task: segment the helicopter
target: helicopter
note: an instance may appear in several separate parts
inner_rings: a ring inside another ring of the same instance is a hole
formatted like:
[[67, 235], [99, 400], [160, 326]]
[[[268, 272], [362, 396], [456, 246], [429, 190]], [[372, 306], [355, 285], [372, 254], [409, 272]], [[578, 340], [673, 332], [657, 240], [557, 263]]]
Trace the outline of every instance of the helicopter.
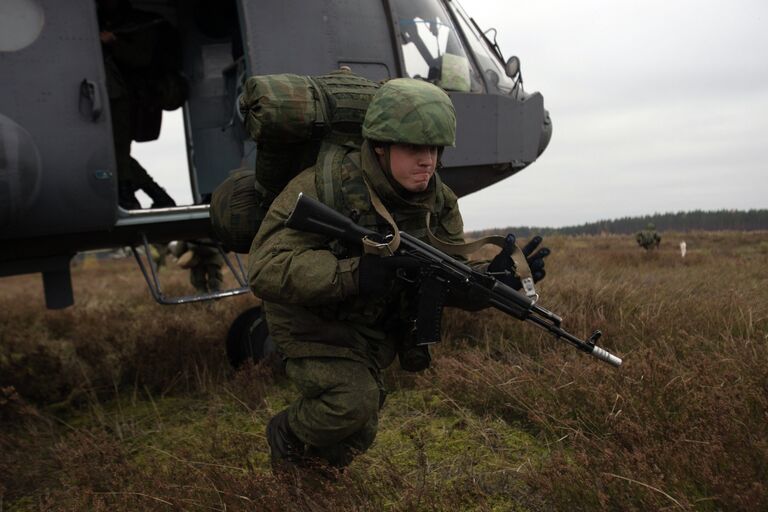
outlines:
[[229, 2], [157, 0], [134, 0], [131, 7], [160, 15], [178, 31], [182, 49], [182, 65], [189, 89], [183, 112], [192, 205], [131, 210], [120, 207], [110, 108], [97, 12], [99, 0], [4, 0], [0, 9], [0, 276], [41, 272], [47, 308], [64, 308], [74, 304], [70, 271], [71, 258], [79, 251], [131, 247], [156, 301], [167, 304], [178, 304], [248, 292], [243, 267], [226, 260], [241, 287], [204, 296], [169, 298], [163, 294], [152, 263], [141, 258], [135, 248], [175, 240], [212, 238], [208, 206], [204, 201], [234, 168], [253, 165], [257, 149], [243, 128], [237, 101], [247, 76], [279, 73], [318, 75], [343, 67], [375, 82], [400, 77], [420, 78], [440, 86], [451, 96], [457, 115], [457, 144], [443, 153], [442, 179], [461, 197], [498, 182], [524, 169], [542, 154], [551, 138], [552, 125], [540, 92], [524, 92], [519, 58], [508, 58], [455, 0], [233, 0]]

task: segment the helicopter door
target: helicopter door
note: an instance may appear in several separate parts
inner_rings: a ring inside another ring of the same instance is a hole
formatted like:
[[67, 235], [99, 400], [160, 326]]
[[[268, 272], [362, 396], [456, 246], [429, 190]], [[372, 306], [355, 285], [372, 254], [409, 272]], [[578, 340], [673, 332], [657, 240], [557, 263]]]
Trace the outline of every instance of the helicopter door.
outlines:
[[116, 182], [115, 163], [95, 4], [92, 0], [4, 0], [0, 5], [0, 131], [0, 238], [25, 237], [109, 229], [116, 221]]
[[234, 4], [211, 2], [187, 2], [179, 4], [179, 25], [183, 39], [185, 72], [189, 80], [189, 96], [184, 109], [185, 129], [188, 146], [189, 168], [194, 204], [207, 203], [214, 189], [228, 176], [229, 172], [241, 166], [245, 136], [238, 117], [237, 101], [238, 87], [244, 72], [239, 24]]

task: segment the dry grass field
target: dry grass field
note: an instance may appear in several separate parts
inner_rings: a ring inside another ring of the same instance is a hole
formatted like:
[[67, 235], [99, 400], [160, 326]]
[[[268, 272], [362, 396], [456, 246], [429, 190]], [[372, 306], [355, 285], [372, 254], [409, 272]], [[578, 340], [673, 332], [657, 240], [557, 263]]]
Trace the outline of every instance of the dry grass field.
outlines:
[[[267, 419], [290, 401], [295, 393], [280, 374], [267, 365], [248, 365], [235, 373], [228, 367], [223, 340], [233, 318], [257, 301], [248, 296], [205, 305], [156, 306], [132, 260], [87, 261], [73, 269], [76, 305], [64, 311], [45, 311], [39, 275], [0, 279], [0, 510], [335, 510], [451, 511], [648, 510], [756, 511], [768, 508], [768, 233], [685, 233], [688, 255], [681, 259], [677, 246], [683, 235], [664, 232], [661, 250], [645, 254], [629, 236], [587, 237], [549, 237], [548, 278], [540, 284], [541, 305], [564, 316], [564, 327], [581, 337], [598, 328], [605, 332], [600, 344], [625, 359], [617, 370], [572, 349], [533, 327], [495, 312], [446, 312], [443, 343], [433, 350], [433, 368], [419, 375], [392, 368], [385, 374], [390, 394], [382, 413], [378, 441], [337, 480], [322, 488], [296, 489], [270, 474], [264, 430]], [[161, 274], [170, 292], [187, 293], [186, 273], [167, 267]]]

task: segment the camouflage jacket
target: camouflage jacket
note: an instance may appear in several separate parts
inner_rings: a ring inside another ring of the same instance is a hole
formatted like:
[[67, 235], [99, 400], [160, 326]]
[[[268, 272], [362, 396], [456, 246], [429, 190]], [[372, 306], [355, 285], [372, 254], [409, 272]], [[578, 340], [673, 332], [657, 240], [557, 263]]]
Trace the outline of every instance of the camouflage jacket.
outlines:
[[[398, 342], [411, 317], [410, 292], [397, 282], [392, 283], [389, 292], [379, 297], [362, 297], [358, 295], [357, 272], [362, 247], [344, 247], [339, 242], [319, 235], [301, 232], [284, 227], [284, 222], [292, 210], [299, 191], [317, 199], [322, 191], [321, 169], [317, 166], [305, 170], [290, 182], [272, 204], [252, 244], [249, 257], [249, 280], [253, 292], [263, 299], [269, 328], [275, 342], [286, 357], [342, 357], [360, 361], [374, 368], [385, 368], [393, 361]], [[361, 151], [348, 152], [336, 169], [334, 182], [341, 184], [332, 207], [356, 220], [359, 224], [382, 233], [387, 232], [389, 225], [374, 212], [363, 176], [368, 181], [402, 230], [427, 242], [426, 213], [431, 212], [431, 231], [440, 238], [455, 243], [463, 243], [463, 225], [455, 194], [435, 175], [426, 191], [405, 197], [384, 173], [371, 149], [364, 143]]]

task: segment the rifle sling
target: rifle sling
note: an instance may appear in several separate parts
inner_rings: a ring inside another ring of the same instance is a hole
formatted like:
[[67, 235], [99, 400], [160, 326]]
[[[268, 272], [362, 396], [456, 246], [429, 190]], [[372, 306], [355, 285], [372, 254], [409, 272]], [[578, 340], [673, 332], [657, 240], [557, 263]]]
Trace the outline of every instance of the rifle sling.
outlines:
[[[467, 257], [478, 250], [483, 246], [489, 244], [503, 248], [505, 243], [505, 237], [498, 235], [492, 235], [467, 243], [454, 243], [441, 240], [433, 234], [430, 226], [431, 212], [426, 213], [426, 232], [430, 245], [444, 253], [452, 255], [459, 255]], [[363, 238], [363, 248], [365, 253], [386, 256], [394, 255], [400, 244], [400, 232], [394, 220], [368, 181], [364, 179], [367, 188], [375, 211], [390, 224], [394, 237], [387, 243], [379, 243], [367, 238]], [[530, 297], [536, 294], [531, 270], [523, 253], [519, 246], [515, 242], [515, 249], [511, 256], [515, 264], [516, 270], [526, 294]]]
[[[437, 249], [448, 254], [459, 255], [467, 257], [478, 250], [483, 246], [488, 244], [496, 246], [503, 250], [505, 242], [505, 237], [498, 235], [492, 235], [467, 243], [452, 243], [441, 240], [432, 233], [430, 225], [431, 216], [431, 212], [427, 212], [426, 218], [427, 234], [430, 244]], [[512, 251], [511, 257], [515, 265], [515, 271], [521, 282], [527, 296], [532, 297], [536, 295], [532, 274], [529, 265], [521, 248], [515, 242], [515, 250]]]
[[373, 207], [380, 216], [385, 219], [392, 229], [393, 235], [392, 239], [386, 243], [380, 243], [365, 237], [363, 240], [363, 249], [366, 254], [374, 254], [380, 256], [391, 256], [396, 252], [400, 244], [400, 232], [394, 220], [376, 193], [364, 177], [364, 181], [369, 193]]

